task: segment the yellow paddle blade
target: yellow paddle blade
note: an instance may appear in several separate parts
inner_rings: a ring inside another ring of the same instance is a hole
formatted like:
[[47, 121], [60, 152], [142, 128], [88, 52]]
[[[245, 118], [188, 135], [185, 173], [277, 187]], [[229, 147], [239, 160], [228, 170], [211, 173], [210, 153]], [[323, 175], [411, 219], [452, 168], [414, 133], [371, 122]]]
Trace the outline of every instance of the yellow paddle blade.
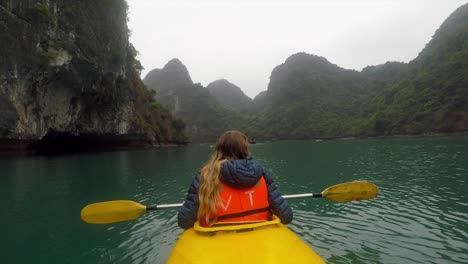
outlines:
[[81, 219], [87, 223], [98, 224], [102, 224], [118, 222], [123, 221], [132, 220], [140, 216], [146, 212], [146, 207], [136, 202], [128, 200], [117, 200], [113, 201], [101, 202], [88, 205], [82, 209], [81, 214]]
[[322, 192], [322, 197], [335, 202], [345, 202], [358, 200], [362, 200], [373, 199], [378, 195], [379, 191], [378, 187], [374, 184], [369, 182], [359, 181], [355, 181], [357, 182], [352, 182], [339, 184], [332, 186], [326, 189]]

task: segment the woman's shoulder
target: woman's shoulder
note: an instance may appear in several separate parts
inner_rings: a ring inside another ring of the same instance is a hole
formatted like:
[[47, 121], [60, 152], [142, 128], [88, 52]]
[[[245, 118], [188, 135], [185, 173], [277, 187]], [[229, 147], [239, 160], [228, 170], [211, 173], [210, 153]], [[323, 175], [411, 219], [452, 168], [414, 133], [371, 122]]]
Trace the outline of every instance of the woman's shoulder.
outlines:
[[192, 179], [192, 185], [196, 187], [197, 188], [199, 187], [201, 179], [201, 172], [199, 171], [195, 173]]
[[259, 172], [265, 179], [268, 184], [270, 184], [272, 181], [272, 179], [270, 171], [267, 167], [262, 166], [257, 160], [250, 156], [247, 158], [249, 159], [255, 164], [256, 168]]

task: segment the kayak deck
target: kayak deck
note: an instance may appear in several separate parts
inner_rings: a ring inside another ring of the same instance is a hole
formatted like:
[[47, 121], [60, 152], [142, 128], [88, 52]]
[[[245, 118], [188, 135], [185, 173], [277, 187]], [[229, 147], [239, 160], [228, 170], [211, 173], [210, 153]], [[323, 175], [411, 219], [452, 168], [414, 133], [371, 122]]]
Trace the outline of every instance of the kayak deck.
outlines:
[[310, 264], [319, 263], [325, 263], [314, 251], [293, 232], [276, 218], [272, 221], [250, 224], [225, 227], [205, 228], [197, 226], [195, 228], [202, 231], [197, 231], [193, 228], [185, 230], [179, 238], [169, 258], [167, 263], [187, 264], [202, 263], [269, 263], [273, 264], [278, 263], [306, 263]]

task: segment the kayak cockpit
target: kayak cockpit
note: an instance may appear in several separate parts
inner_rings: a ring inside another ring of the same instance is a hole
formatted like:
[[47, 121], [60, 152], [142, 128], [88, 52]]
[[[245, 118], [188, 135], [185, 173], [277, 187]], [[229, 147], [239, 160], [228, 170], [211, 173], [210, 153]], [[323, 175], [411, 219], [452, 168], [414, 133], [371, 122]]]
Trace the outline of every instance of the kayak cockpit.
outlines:
[[280, 223], [280, 219], [276, 216], [274, 214], [272, 220], [267, 221], [255, 222], [224, 222], [220, 224], [216, 224], [210, 227], [206, 227], [200, 226], [199, 222], [194, 223], [194, 230], [198, 232], [205, 233], [209, 233], [223, 231], [239, 231], [254, 230], [266, 226], [275, 225]]

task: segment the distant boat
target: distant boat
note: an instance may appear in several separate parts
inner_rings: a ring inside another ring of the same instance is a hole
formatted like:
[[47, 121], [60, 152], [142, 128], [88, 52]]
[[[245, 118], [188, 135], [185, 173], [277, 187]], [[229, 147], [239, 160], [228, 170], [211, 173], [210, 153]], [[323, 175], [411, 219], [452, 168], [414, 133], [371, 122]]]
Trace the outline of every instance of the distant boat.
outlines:
[[255, 138], [249, 138], [248, 141], [250, 144], [256, 144], [256, 142]]

